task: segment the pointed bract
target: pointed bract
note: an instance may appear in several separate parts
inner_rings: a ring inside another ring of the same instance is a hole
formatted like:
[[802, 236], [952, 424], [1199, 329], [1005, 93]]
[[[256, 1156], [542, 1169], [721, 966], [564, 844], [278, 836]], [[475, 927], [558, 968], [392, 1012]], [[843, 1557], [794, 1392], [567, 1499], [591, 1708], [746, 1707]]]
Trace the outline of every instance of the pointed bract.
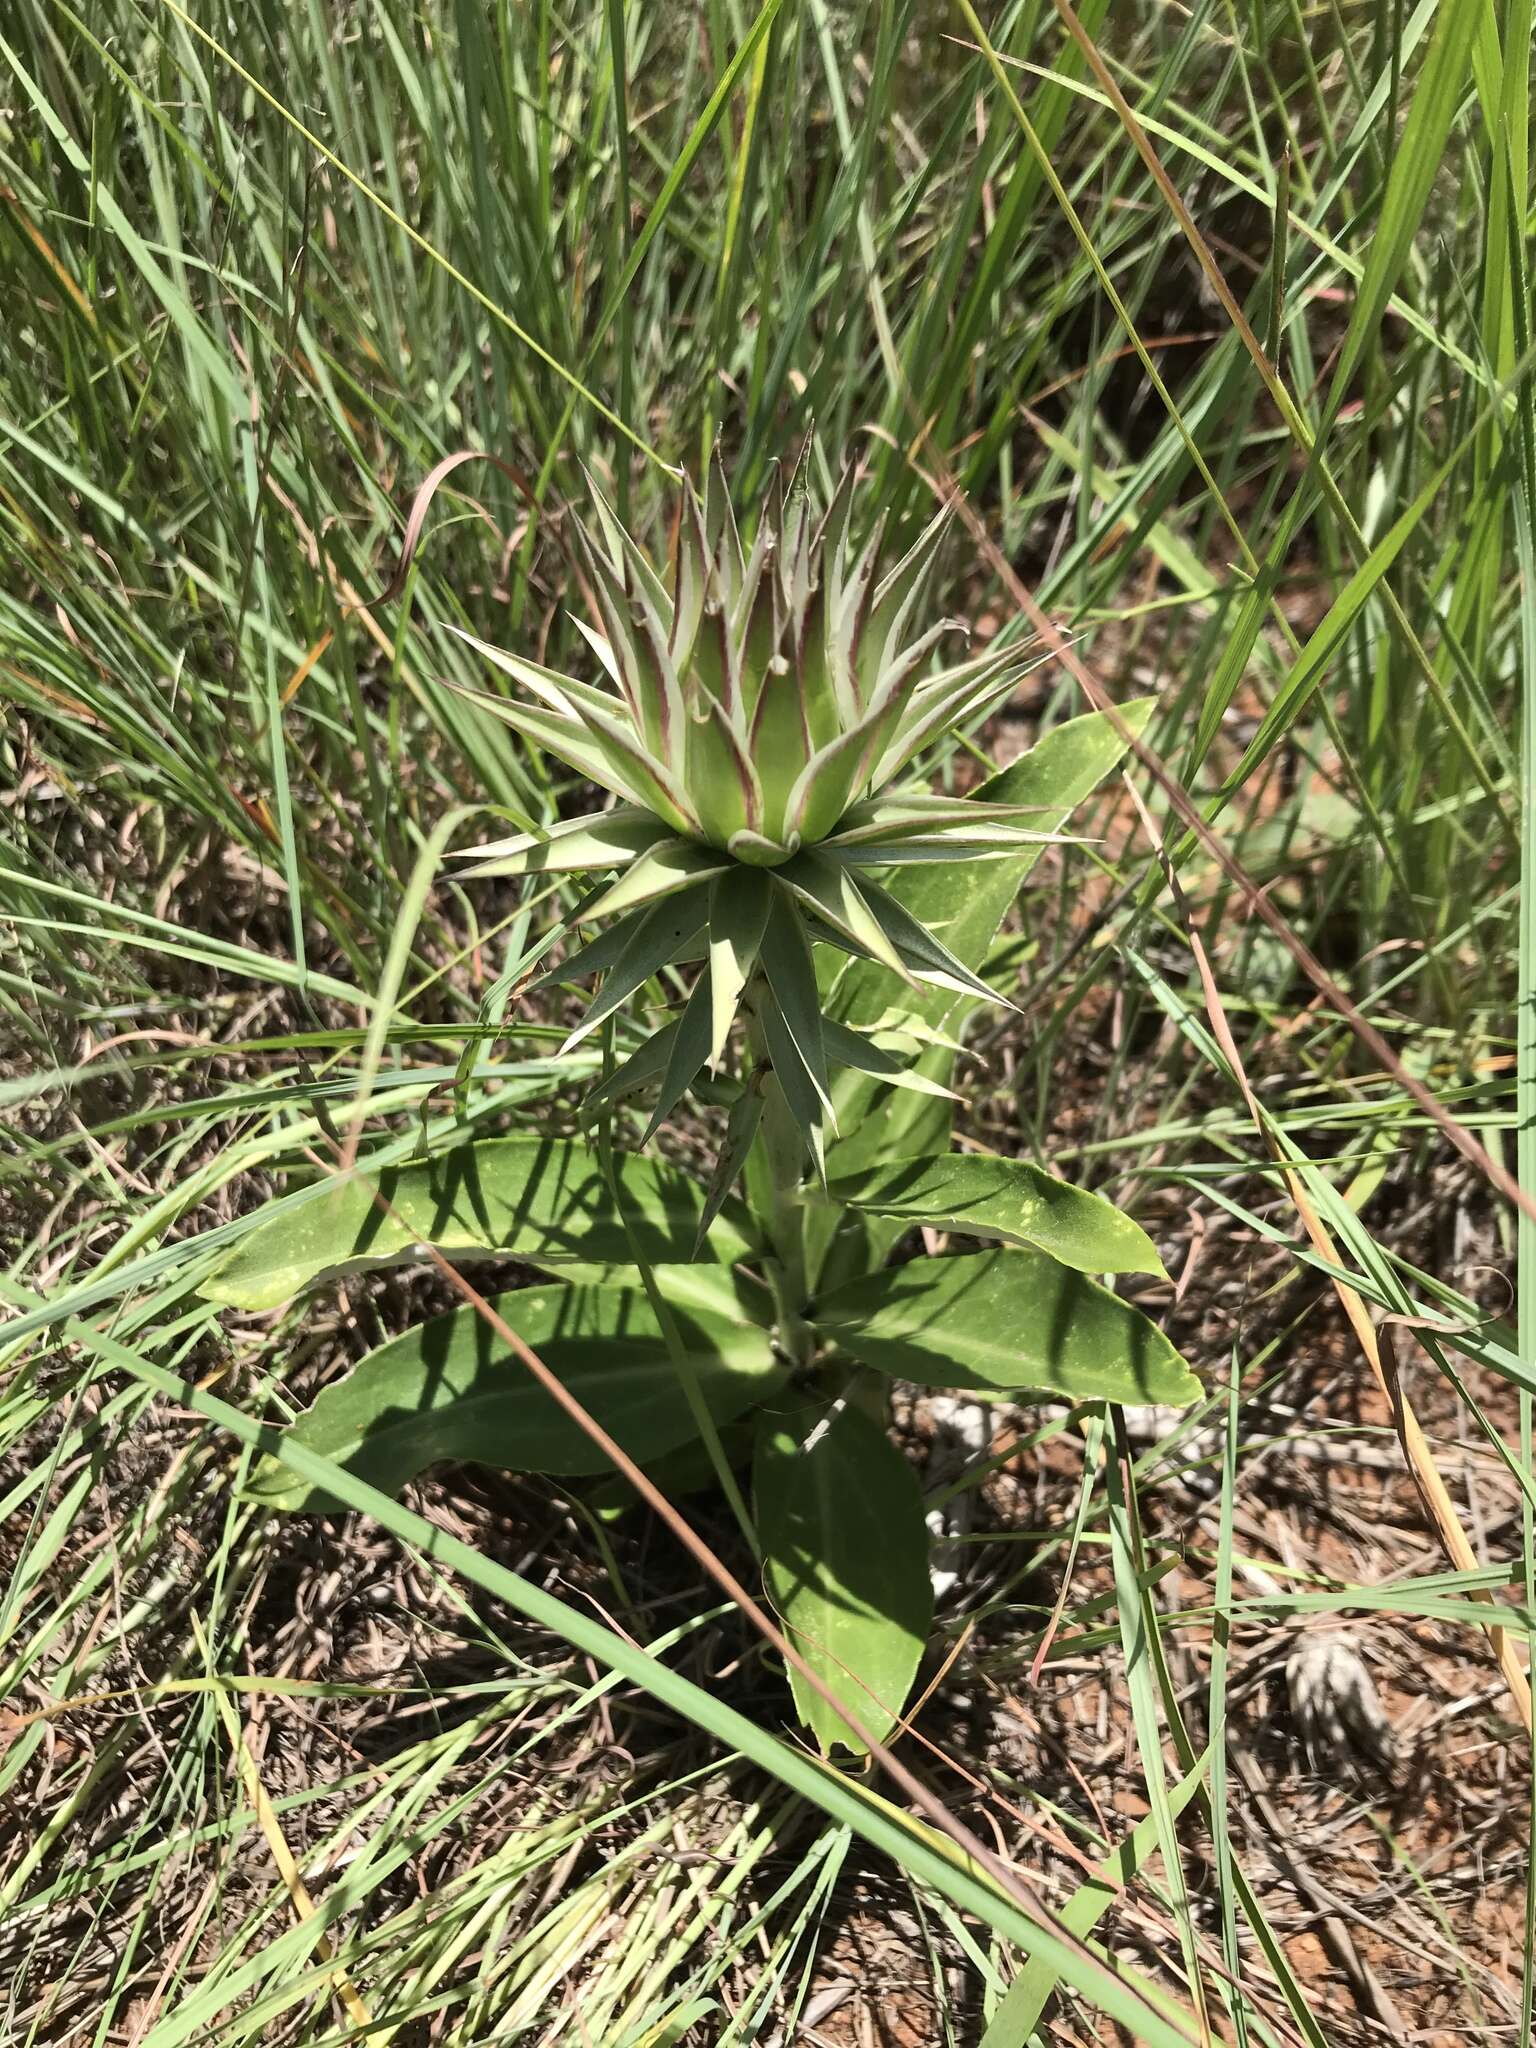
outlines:
[[[858, 535], [856, 473], [849, 465], [820, 515], [812, 505], [809, 442], [792, 472], [773, 471], [748, 548], [742, 545], [718, 448], [699, 491], [684, 479], [662, 569], [654, 565], [591, 477], [592, 526], [575, 525], [576, 555], [592, 621], [577, 621], [592, 659], [586, 674], [568, 676], [460, 633], [508, 680], [516, 694], [461, 693], [620, 798], [619, 808], [473, 848], [465, 877], [605, 872], [616, 875], [574, 917], [617, 921], [546, 979], [567, 982], [601, 972], [604, 984], [568, 1044], [587, 1036], [665, 967], [705, 961], [683, 1008], [592, 1095], [605, 1105], [657, 1087], [653, 1127], [724, 1053], [739, 1009], [753, 1014], [784, 1097], [818, 1166], [832, 1117], [829, 1063], [896, 1079], [903, 1062], [826, 1018], [810, 946], [828, 943], [901, 977], [987, 998], [993, 993], [874, 879], [875, 872], [913, 862], [1014, 858], [1041, 839], [1022, 810], [888, 787], [935, 738], [980, 718], [1011, 692], [1029, 662], [1021, 645], [993, 646], [934, 673], [933, 650], [960, 622], [921, 620], [951, 513], [943, 508], [893, 565], [882, 565], [882, 518]], [[762, 1096], [757, 1084], [733, 1126], [732, 1158], [748, 1144]]]

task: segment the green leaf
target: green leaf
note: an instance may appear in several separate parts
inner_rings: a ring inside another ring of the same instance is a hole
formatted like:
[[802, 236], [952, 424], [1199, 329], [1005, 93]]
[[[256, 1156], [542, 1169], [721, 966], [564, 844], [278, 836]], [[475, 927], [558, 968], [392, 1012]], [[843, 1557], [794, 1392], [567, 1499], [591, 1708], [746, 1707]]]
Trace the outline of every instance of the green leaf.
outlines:
[[779, 870], [778, 878], [829, 925], [853, 942], [861, 951], [884, 964], [911, 987], [918, 984], [870, 908], [853, 877], [833, 861], [814, 851], [803, 851]]
[[1100, 1196], [1076, 1188], [1027, 1161], [955, 1153], [902, 1161], [830, 1183], [831, 1199], [857, 1210], [969, 1234], [998, 1237], [1011, 1244], [1037, 1246], [1062, 1264], [1084, 1272], [1146, 1273], [1167, 1277], [1156, 1248], [1141, 1227]]
[[1038, 842], [1038, 836], [997, 829], [969, 834], [952, 832], [845, 847], [826, 842], [827, 862], [840, 870], [851, 870], [857, 873], [883, 871], [896, 867], [1013, 859], [1022, 847]]
[[671, 837], [667, 826], [637, 806], [623, 806], [594, 818], [564, 821], [545, 833], [523, 833], [478, 847], [458, 849], [452, 858], [473, 861], [473, 865], [457, 870], [458, 880], [609, 869], [630, 863], [639, 855]]
[[909, 1089], [921, 1094], [959, 1100], [959, 1094], [922, 1074], [910, 1060], [904, 1060], [861, 1034], [824, 1016], [822, 1021], [825, 1050], [829, 1060], [887, 1081], [892, 1087]]
[[[906, 868], [893, 876], [889, 890], [916, 919], [935, 930], [949, 950], [970, 970], [980, 970], [1000, 925], [1043, 850], [1039, 845], [1022, 848], [1016, 859]], [[1027, 805], [1035, 811], [1041, 830], [1056, 830], [1124, 756], [1126, 741], [1104, 713], [1089, 713], [1055, 728], [1035, 747], [976, 791], [977, 804]], [[843, 1073], [833, 1094], [839, 1137], [828, 1158], [831, 1171], [848, 1176], [890, 1158], [937, 1152], [946, 1146], [952, 1117], [945, 1101], [895, 1097], [874, 1077]], [[873, 963], [850, 963], [828, 998], [828, 1014], [857, 1030], [887, 1019], [894, 998], [903, 1001], [915, 1024], [956, 1029], [970, 1002], [938, 988], [911, 995]], [[867, 1255], [849, 1243], [847, 1257], [875, 1264], [898, 1232], [873, 1222], [865, 1228]], [[917, 1071], [946, 1086], [953, 1071], [953, 1055], [938, 1047], [921, 1057]], [[1118, 717], [1133, 735], [1144, 731], [1155, 709], [1154, 699], [1141, 699], [1119, 707]], [[828, 1241], [812, 1239], [812, 1268], [817, 1271]]]
[[641, 603], [663, 631], [669, 633], [672, 625], [672, 600], [664, 582], [656, 573], [643, 550], [632, 537], [587, 465], [580, 464], [584, 484], [593, 503], [611, 561], [617, 571], [627, 567]]
[[[927, 1533], [917, 1476], [880, 1426], [846, 1399], [828, 1412], [817, 1406], [760, 1415], [754, 1474], [756, 1510], [767, 1588], [793, 1647], [878, 1741], [887, 1735], [906, 1701], [930, 1626], [932, 1606]], [[790, 1678], [797, 1709], [825, 1753], [840, 1744], [861, 1754], [864, 1748], [828, 1703], [791, 1667]]]
[[1330, 420], [1337, 411], [1382, 320], [1425, 213], [1462, 93], [1481, 11], [1477, 0], [1449, 0], [1437, 10], [1436, 27], [1397, 146], [1393, 152], [1380, 211], [1368, 241], [1366, 258], [1346, 334], [1335, 365], [1326, 410]]
[[[424, 1323], [367, 1355], [344, 1379], [326, 1389], [284, 1434], [390, 1494], [430, 1465], [452, 1459], [508, 1470], [574, 1475], [610, 1473], [611, 1463], [473, 1307], [466, 1306]], [[643, 1292], [636, 1289], [551, 1285], [501, 1296], [493, 1306], [631, 1457], [653, 1460], [691, 1438], [695, 1426], [664, 1335]], [[767, 1332], [754, 1322], [672, 1304], [672, 1314], [708, 1409], [718, 1425], [728, 1422], [771, 1393], [783, 1378]], [[322, 1507], [328, 1502], [270, 1457], [257, 1468], [248, 1491], [267, 1505], [293, 1510]]]
[[[609, 694], [496, 647], [452, 625], [449, 631], [534, 694], [558, 725], [568, 727], [578, 722], [607, 765], [595, 778], [610, 788], [624, 788], [680, 832], [697, 830], [698, 821], [676, 776], [665, 745], [659, 758], [634, 727], [632, 706]], [[620, 618], [605, 606], [604, 615], [621, 669], [633, 675], [634, 644], [625, 637]], [[525, 715], [507, 706], [496, 714], [516, 724]], [[596, 551], [588, 550], [588, 565], [598, 569], [601, 559]], [[601, 577], [594, 577], [595, 593], [602, 595]], [[496, 706], [477, 696], [487, 709]], [[621, 648], [631, 657], [627, 664]]]
[[724, 1141], [709, 1182], [699, 1225], [699, 1236], [701, 1241], [710, 1228], [746, 1163], [756, 1139], [765, 1104], [764, 1094], [760, 1086], [750, 1081], [729, 1111]]
[[[622, 916], [530, 985], [534, 991], [571, 983], [605, 972], [628, 960], [631, 952], [645, 933], [645, 944], [659, 966], [688, 957], [708, 915], [708, 885], [697, 885], [648, 909], [639, 909]], [[569, 922], [581, 923], [583, 912], [576, 912]], [[635, 987], [650, 977], [643, 973]]]
[[[702, 937], [708, 914], [709, 884], [700, 882], [651, 906], [633, 910], [606, 924], [599, 933], [531, 984], [532, 990], [573, 983], [614, 969], [629, 961], [644, 934], [646, 947], [661, 965], [703, 958], [706, 950]], [[578, 926], [585, 921], [593, 898], [589, 896], [571, 912], [567, 925]]]
[[824, 1138], [823, 1127], [825, 1092], [807, 1067], [795, 1039], [773, 994], [764, 992], [758, 1013], [770, 1066], [784, 1102], [815, 1165], [818, 1179], [825, 1182]]
[[708, 970], [699, 978], [678, 1022], [652, 1116], [641, 1143], [647, 1145], [707, 1062], [710, 1052], [711, 1014], [711, 988]]
[[[544, 748], [588, 779], [640, 807], [641, 794], [631, 777], [615, 772], [604, 749], [578, 723], [539, 706], [528, 705], [451, 679], [447, 685], [457, 696]], [[667, 817], [675, 830], [686, 830], [689, 821], [678, 814]]]
[[862, 684], [867, 692], [879, 672], [879, 664], [929, 586], [941, 541], [955, 519], [953, 506], [942, 504], [903, 556], [882, 577], [875, 590], [869, 616], [860, 633], [855, 653]]
[[987, 715], [1016, 690], [1023, 679], [1047, 657], [1022, 658], [1022, 650], [1017, 645], [993, 650], [933, 678], [914, 694], [904, 710], [899, 728], [875, 765], [871, 779], [877, 788], [898, 777], [928, 744], [961, 723]]
[[1037, 804], [987, 803], [973, 797], [953, 797], [906, 790], [887, 794], [851, 807], [826, 845], [834, 849], [863, 844], [871, 845], [916, 831], [922, 833], [995, 827], [1027, 829], [1032, 838], [1042, 837], [1038, 821], [1041, 807]]
[[722, 856], [710, 853], [687, 840], [669, 838], [641, 853], [610, 888], [583, 909], [583, 921], [596, 921], [661, 900], [722, 872], [727, 864]]
[[[820, 998], [809, 943], [791, 897], [781, 886], [774, 885], [760, 953], [762, 972], [773, 999], [782, 1024], [820, 1105], [831, 1105], [823, 1041]], [[791, 1085], [787, 1075], [780, 1073], [787, 1091]], [[786, 1061], [784, 1065], [792, 1071], [796, 1063]]]
[[[718, 1474], [704, 1443], [697, 1438], [684, 1442], [645, 1465], [646, 1474], [667, 1499], [674, 1501], [706, 1492], [719, 1492]], [[613, 1472], [596, 1482], [586, 1494], [587, 1506], [600, 1515], [618, 1515], [645, 1505], [642, 1497], [622, 1474]], [[739, 1416], [720, 1431], [721, 1447], [732, 1469], [739, 1471], [751, 1461], [755, 1440], [755, 1416], [749, 1413]]]
[[805, 705], [801, 693], [801, 675], [793, 665], [786, 663], [776, 668], [771, 666], [764, 675], [751, 718], [750, 737], [763, 789], [763, 817], [766, 830], [782, 845], [787, 833], [786, 810], [790, 794], [811, 753]]
[[[747, 1321], [771, 1333], [776, 1320], [772, 1293], [765, 1281], [743, 1268], [704, 1264], [672, 1265], [653, 1267], [653, 1277], [668, 1306], [690, 1314], [695, 1311], [732, 1322]], [[578, 1261], [550, 1263], [549, 1276], [563, 1285], [634, 1291], [637, 1270], [632, 1260], [613, 1264], [589, 1264]]]
[[715, 697], [704, 697], [701, 715], [687, 718], [687, 755], [686, 784], [706, 839], [714, 845], [726, 844], [737, 831], [758, 831], [764, 822], [764, 800], [758, 771], [746, 737], [725, 707]]
[[605, 1105], [618, 1104], [658, 1083], [667, 1069], [679, 1032], [679, 1019], [663, 1026], [646, 1039], [604, 1079], [599, 1079], [582, 1099], [583, 1120], [592, 1120]]
[[952, 1257], [923, 1259], [855, 1281], [813, 1305], [814, 1325], [853, 1357], [876, 1370], [929, 1386], [970, 1389], [985, 1398], [1031, 1388], [1075, 1400], [1104, 1399], [1120, 1403], [1185, 1405], [1200, 1396], [1201, 1386], [1173, 1346], [1150, 1319], [1091, 1280], [1034, 1249], [1009, 1249]]
[[[521, 1136], [462, 1144], [424, 1163], [385, 1169], [373, 1176], [364, 1165], [350, 1179], [323, 1184], [258, 1226], [201, 1289], [206, 1298], [246, 1310], [273, 1309], [321, 1274], [407, 1260], [424, 1242], [453, 1253], [613, 1262], [633, 1259], [630, 1243], [594, 1150], [581, 1142]], [[704, 1198], [700, 1187], [674, 1167], [626, 1156], [614, 1166], [639, 1253], [654, 1264], [689, 1262]], [[749, 1244], [738, 1224], [724, 1218], [715, 1225], [705, 1256], [729, 1262], [745, 1255]], [[375, 1185], [396, 1214], [387, 1216], [372, 1199]]]
[[736, 867], [712, 883], [709, 918], [709, 978], [711, 1001], [710, 1065], [719, 1065], [740, 1000], [758, 956], [769, 906], [770, 885], [766, 874]]
[[830, 833], [868, 773], [868, 764], [898, 715], [899, 703], [889, 698], [840, 732], [812, 756], [798, 776], [787, 800], [784, 823], [793, 840], [813, 844]]
[[[890, 891], [914, 918], [937, 933], [948, 950], [972, 972], [982, 967], [999, 926], [1043, 849], [1034, 845], [1022, 848], [1016, 860], [981, 863], [957, 861], [951, 866], [910, 871], [893, 880]], [[1103, 713], [1090, 713], [1056, 728], [1034, 748], [975, 792], [978, 804], [1014, 804], [1035, 807], [1041, 830], [1055, 830], [1120, 761], [1127, 743]], [[892, 984], [885, 974], [868, 965], [849, 967], [839, 980], [833, 1007], [840, 1020], [854, 1026], [871, 1024], [892, 1002]], [[1132, 734], [1143, 732], [1156, 706], [1152, 699], [1143, 699], [1120, 707], [1118, 716]], [[954, 996], [941, 992], [926, 997], [912, 1006], [921, 1018], [934, 1022], [956, 1008]]]
[[[640, 920], [631, 930], [628, 920], [621, 921], [629, 936], [607, 970], [602, 987], [561, 1050], [564, 1054], [592, 1032], [666, 965], [681, 961], [687, 954], [707, 912], [707, 888], [696, 883], [640, 914]], [[584, 973], [591, 970], [592, 957], [611, 934], [605, 933], [565, 968], [566, 973]], [[597, 955], [606, 962], [606, 952]]]
[[[927, 924], [913, 917], [897, 897], [866, 878], [863, 884], [863, 896], [885, 933], [912, 971], [920, 978], [978, 1001], [988, 1001], [1010, 1008], [1014, 1005], [968, 969]], [[972, 872], [975, 864], [957, 861], [968, 872]]]

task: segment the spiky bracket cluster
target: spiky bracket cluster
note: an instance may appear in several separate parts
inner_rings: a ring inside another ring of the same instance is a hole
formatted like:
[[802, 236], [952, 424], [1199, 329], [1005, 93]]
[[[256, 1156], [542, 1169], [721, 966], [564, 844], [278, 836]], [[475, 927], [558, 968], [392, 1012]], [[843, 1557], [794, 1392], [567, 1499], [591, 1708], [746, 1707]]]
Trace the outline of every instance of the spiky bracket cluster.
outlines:
[[1015, 646], [925, 673], [938, 642], [964, 627], [950, 618], [914, 632], [947, 517], [942, 513], [886, 575], [878, 574], [883, 520], [860, 548], [853, 545], [854, 470], [847, 469], [819, 521], [810, 502], [807, 453], [792, 477], [775, 485], [749, 550], [742, 545], [718, 458], [700, 495], [684, 480], [669, 577], [659, 574], [594, 484], [597, 532], [575, 529], [596, 624], [576, 621], [605, 680], [596, 686], [461, 634], [524, 694], [464, 694], [621, 800], [616, 808], [469, 850], [468, 877], [621, 871], [577, 912], [578, 921], [612, 921], [548, 979], [605, 978], [569, 1045], [597, 1029], [665, 965], [706, 960], [681, 1015], [647, 1040], [605, 1086], [611, 1096], [659, 1084], [653, 1127], [724, 1053], [738, 1011], [746, 1007], [791, 1112], [818, 1164], [831, 1107], [828, 1066], [842, 1063], [897, 1079], [903, 1063], [824, 1013], [810, 948], [818, 940], [882, 964], [904, 980], [1000, 1000], [874, 878], [894, 864], [1002, 857], [1046, 836], [1021, 825], [1022, 810], [893, 787], [927, 744], [1006, 697], [1028, 665]]

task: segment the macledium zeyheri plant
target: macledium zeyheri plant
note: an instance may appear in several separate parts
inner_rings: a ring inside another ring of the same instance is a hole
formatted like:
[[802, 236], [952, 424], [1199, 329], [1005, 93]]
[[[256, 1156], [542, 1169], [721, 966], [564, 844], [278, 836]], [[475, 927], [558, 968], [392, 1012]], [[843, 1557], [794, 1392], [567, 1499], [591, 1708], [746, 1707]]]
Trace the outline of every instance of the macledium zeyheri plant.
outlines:
[[[1002, 1001], [982, 974], [999, 927], [1040, 850], [1115, 762], [1148, 707], [1068, 721], [970, 798], [934, 796], [921, 778], [924, 749], [1005, 698], [1026, 666], [1016, 648], [954, 655], [956, 622], [923, 618], [943, 521], [882, 569], [880, 524], [859, 540], [851, 471], [817, 513], [804, 465], [766, 504], [744, 546], [718, 465], [700, 495], [684, 482], [663, 573], [595, 489], [593, 530], [575, 533], [590, 665], [580, 678], [472, 639], [512, 689], [465, 694], [606, 795], [581, 815], [470, 850], [468, 877], [570, 875], [585, 891], [570, 920], [594, 931], [546, 980], [600, 983], [568, 1046], [624, 1013], [639, 1041], [587, 1096], [605, 1110], [652, 1097], [640, 1151], [614, 1154], [544, 1131], [457, 1140], [409, 1166], [379, 1161], [339, 1187], [321, 1186], [248, 1234], [205, 1291], [242, 1309], [270, 1309], [325, 1272], [408, 1256], [425, 1240], [451, 1256], [515, 1255], [551, 1278], [500, 1297], [498, 1314], [624, 1448], [676, 1490], [751, 1467], [751, 1513], [766, 1583], [790, 1640], [835, 1699], [883, 1736], [909, 1696], [932, 1622], [927, 1525], [916, 1474], [883, 1427], [882, 1388], [895, 1379], [987, 1400], [1043, 1392], [1079, 1401], [1186, 1402], [1198, 1385], [1157, 1325], [1099, 1282], [1105, 1274], [1163, 1274], [1157, 1251], [1134, 1221], [1030, 1161], [948, 1149], [957, 1038], [976, 1003]], [[388, 1489], [443, 1458], [601, 1480], [608, 1458], [465, 1306], [375, 1349], [289, 1426], [294, 1440]], [[645, 1142], [707, 1070], [731, 1109], [711, 1185], [645, 1154]], [[862, 1745], [834, 1705], [791, 1671], [797, 1707], [823, 1747]], [[253, 1490], [276, 1507], [316, 1507], [325, 1497], [269, 1459]], [[917, 1224], [961, 1242], [943, 1255], [892, 1259]], [[679, 987], [685, 992], [654, 1029], [654, 990]]]
[[522, 694], [474, 700], [620, 799], [616, 808], [474, 850], [470, 876], [620, 871], [579, 913], [607, 929], [559, 977], [604, 974], [602, 991], [569, 1043], [585, 1037], [669, 961], [706, 961], [682, 1016], [639, 1049], [621, 1083], [659, 1081], [653, 1129], [705, 1067], [719, 1064], [743, 998], [786, 1102], [819, 1166], [832, 1065], [885, 1063], [821, 1010], [811, 946], [817, 939], [883, 965], [902, 979], [996, 1002], [996, 995], [888, 891], [880, 878], [897, 865], [1004, 857], [1045, 836], [1021, 822], [1034, 808], [937, 797], [905, 781], [923, 747], [1010, 693], [1023, 667], [1017, 648], [985, 653], [929, 672], [936, 649], [964, 634], [957, 620], [917, 624], [946, 519], [941, 514], [892, 568], [880, 573], [881, 527], [855, 548], [851, 468], [818, 519], [802, 467], [774, 494], [749, 550], [742, 545], [718, 462], [701, 498], [684, 482], [671, 575], [660, 577], [594, 486], [598, 533], [577, 529], [578, 552], [598, 618], [580, 625], [600, 681], [573, 678], [463, 634]]

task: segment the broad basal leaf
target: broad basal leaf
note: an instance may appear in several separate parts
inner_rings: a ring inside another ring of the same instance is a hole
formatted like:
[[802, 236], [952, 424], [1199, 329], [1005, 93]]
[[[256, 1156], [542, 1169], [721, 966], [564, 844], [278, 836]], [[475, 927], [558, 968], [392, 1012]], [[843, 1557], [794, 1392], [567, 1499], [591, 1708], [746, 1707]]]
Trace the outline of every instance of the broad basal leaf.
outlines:
[[[927, 1535], [917, 1476], [877, 1422], [845, 1400], [828, 1411], [818, 1406], [759, 1415], [754, 1474], [756, 1512], [768, 1590], [791, 1644], [878, 1741], [886, 1736], [905, 1704], [932, 1620]], [[797, 1709], [825, 1753], [839, 1743], [860, 1753], [864, 1748], [829, 1704], [791, 1667], [790, 1676]]]
[[972, 1235], [998, 1237], [1011, 1244], [1037, 1246], [1063, 1264], [1088, 1273], [1123, 1272], [1165, 1275], [1157, 1250], [1142, 1228], [1100, 1196], [1078, 1189], [1023, 1160], [954, 1153], [907, 1160], [830, 1183], [831, 1199], [859, 1211]]
[[814, 1305], [814, 1325], [854, 1358], [877, 1370], [928, 1386], [969, 1389], [984, 1397], [1037, 1389], [1072, 1400], [1103, 1399], [1126, 1404], [1186, 1404], [1199, 1396], [1201, 1386], [1170, 1342], [1149, 1318], [1104, 1288], [1035, 1249], [1008, 1249], [954, 1257], [920, 1259], [843, 1286]]
[[[746, 1322], [771, 1331], [776, 1320], [772, 1291], [764, 1280], [743, 1267], [700, 1263], [691, 1265], [671, 1264], [653, 1268], [653, 1279], [666, 1304], [675, 1311]], [[638, 1283], [635, 1264], [628, 1260], [614, 1264], [591, 1264], [581, 1261], [562, 1262], [553, 1275], [562, 1285], [634, 1291]]]
[[[645, 1465], [646, 1475], [669, 1501], [678, 1501], [700, 1493], [720, 1493], [717, 1470], [703, 1441], [694, 1437]], [[595, 1483], [585, 1496], [588, 1507], [602, 1516], [617, 1516], [644, 1505], [642, 1497], [622, 1474], [613, 1473]], [[755, 1442], [755, 1415], [748, 1414], [737, 1417], [720, 1431], [720, 1446], [732, 1470], [740, 1471], [751, 1461]]]
[[[448, 1459], [507, 1469], [576, 1476], [612, 1472], [612, 1464], [474, 1308], [467, 1306], [431, 1320], [372, 1352], [289, 1427], [292, 1438], [391, 1494], [426, 1467]], [[628, 1453], [641, 1462], [655, 1459], [694, 1436], [693, 1417], [662, 1331], [642, 1290], [551, 1285], [500, 1296], [494, 1308]], [[724, 1424], [771, 1395], [784, 1376], [761, 1325], [701, 1309], [673, 1307], [673, 1316], [702, 1396], [717, 1424]], [[275, 1460], [266, 1460], [252, 1479], [250, 1492], [268, 1505], [287, 1509], [318, 1508], [326, 1503]]]
[[[424, 1163], [369, 1173], [365, 1167], [258, 1226], [202, 1289], [208, 1298], [250, 1311], [273, 1308], [323, 1273], [408, 1259], [424, 1243], [450, 1254], [518, 1255], [540, 1265], [570, 1258], [601, 1264], [633, 1259], [631, 1246], [594, 1146], [563, 1140], [521, 1136], [464, 1143]], [[639, 1252], [653, 1264], [690, 1261], [704, 1201], [703, 1190], [679, 1170], [650, 1160], [626, 1157], [615, 1160], [616, 1178]], [[702, 1256], [729, 1261], [745, 1256], [750, 1246], [729, 1208], [714, 1225]], [[395, 1214], [384, 1213], [372, 1197], [375, 1185]]]

